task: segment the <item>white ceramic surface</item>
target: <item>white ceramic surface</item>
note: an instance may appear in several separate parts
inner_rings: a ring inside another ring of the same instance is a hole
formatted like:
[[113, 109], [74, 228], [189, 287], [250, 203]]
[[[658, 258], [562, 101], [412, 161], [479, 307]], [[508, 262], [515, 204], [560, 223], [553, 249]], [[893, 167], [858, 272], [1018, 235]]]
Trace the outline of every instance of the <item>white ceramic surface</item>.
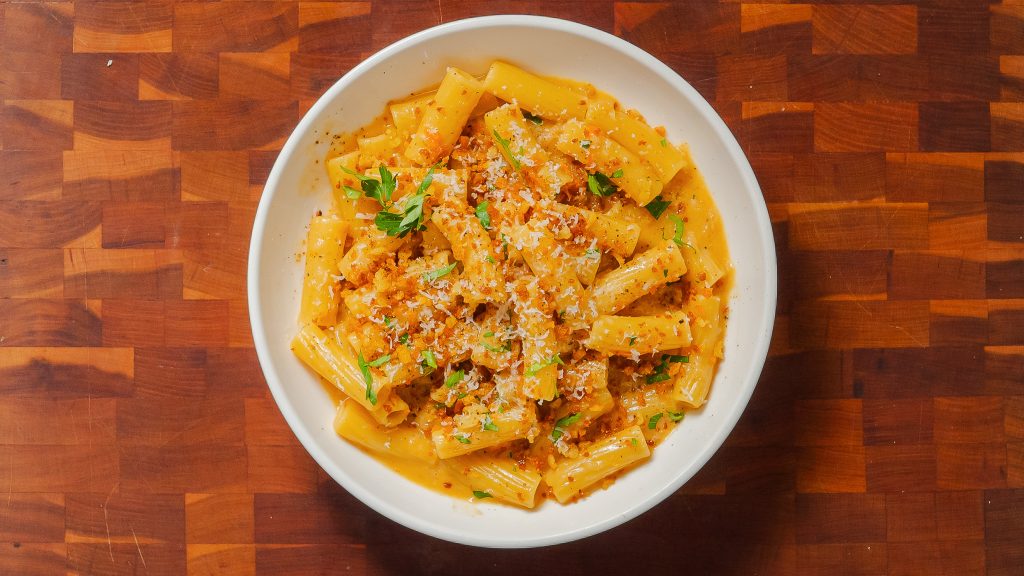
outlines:
[[[615, 527], [656, 505], [689, 480], [723, 443], [743, 411], [760, 375], [769, 344], [776, 303], [776, 258], [768, 214], [752, 170], [731, 133], [706, 101], [671, 69], [642, 50], [610, 34], [568, 21], [528, 16], [492, 16], [444, 24], [403, 39], [371, 57], [346, 74], [311, 108], [287, 141], [270, 174], [256, 216], [250, 248], [248, 276], [249, 308], [256, 350], [270, 389], [289, 425], [315, 460], [344, 488], [378, 512], [412, 529], [454, 542], [487, 547], [533, 547], [571, 541]], [[539, 73], [588, 81], [644, 114], [653, 125], [664, 125], [672, 142], [688, 142], [723, 217], [736, 275], [731, 301], [724, 362], [719, 366], [707, 406], [690, 414], [655, 452], [651, 460], [605, 489], [567, 507], [548, 501], [532, 512], [493, 504], [460, 502], [412, 484], [338, 438], [330, 427], [334, 407], [316, 378], [289, 351], [289, 341], [295, 332], [302, 268], [295, 255], [301, 251], [308, 220], [315, 210], [329, 205], [329, 188], [321, 163], [328, 147], [323, 132], [352, 131], [378, 115], [386, 102], [437, 83], [449, 64], [480, 75], [493, 59], [507, 60]]]

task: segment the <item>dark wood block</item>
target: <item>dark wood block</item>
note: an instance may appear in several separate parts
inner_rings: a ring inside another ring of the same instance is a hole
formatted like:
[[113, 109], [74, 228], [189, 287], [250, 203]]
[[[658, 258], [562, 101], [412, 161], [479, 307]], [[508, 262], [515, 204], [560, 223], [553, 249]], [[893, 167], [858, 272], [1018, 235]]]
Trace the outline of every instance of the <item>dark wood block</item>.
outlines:
[[865, 447], [867, 488], [868, 492], [917, 491], [934, 491], [936, 487], [937, 471], [936, 448], [928, 445], [877, 445]]
[[937, 2], [918, 7], [918, 52], [930, 54], [948, 54], [960, 52], [981, 53], [988, 52], [990, 47], [989, 36], [989, 10], [987, 5], [977, 4], [941, 3]]
[[930, 444], [933, 439], [934, 413], [933, 400], [925, 398], [910, 398], [906, 399], [868, 399], [863, 401], [863, 433], [865, 445], [890, 446], [900, 444]]
[[140, 100], [166, 100], [215, 98], [218, 93], [219, 68], [217, 53], [162, 53], [142, 54], [139, 58], [139, 79], [138, 96]]
[[886, 574], [886, 544], [877, 542], [870, 544], [814, 544], [797, 546], [797, 565], [799, 573], [823, 573], [850, 576], [873, 576]]
[[986, 264], [986, 297], [991, 298], [1024, 298], [1024, 259], [1014, 259], [1010, 260], [994, 261]]
[[917, 154], [888, 154], [886, 165], [885, 195], [887, 200], [901, 202], [979, 202], [985, 200], [985, 158], [979, 154], [953, 154], [919, 153]]
[[[173, 102], [172, 145], [176, 150], [241, 150], [251, 148], [279, 148], [298, 121], [298, 107], [294, 102], [273, 100], [259, 101], [244, 100], [235, 102], [194, 100]], [[236, 117], [260, 116], [261, 121], [257, 123], [237, 122]]]
[[884, 542], [886, 538], [885, 509], [885, 496], [877, 494], [799, 494], [796, 499], [796, 509], [797, 543], [802, 544], [825, 544], [867, 542]]
[[371, 9], [372, 3], [300, 3], [298, 18], [298, 52], [356, 54], [370, 52], [372, 30]]
[[915, 53], [917, 46], [917, 9], [911, 6], [819, 5], [813, 7], [813, 52], [817, 54], [840, 53], [860, 54]]
[[74, 102], [59, 100], [6, 100], [0, 107], [0, 133], [2, 133], [2, 145], [5, 150], [66, 150], [73, 147], [72, 129]]
[[60, 54], [36, 50], [22, 52], [11, 49], [0, 52], [0, 97], [11, 99], [61, 99], [61, 65], [62, 59]]
[[[7, 513], [0, 520], [0, 537], [6, 541], [22, 543], [29, 542], [64, 542], [65, 497], [61, 494], [12, 494], [7, 503]], [[0, 560], [0, 568], [4, 564]]]
[[893, 300], [942, 299], [962, 299], [985, 298], [985, 263], [969, 259], [968, 255], [962, 252], [911, 252], [898, 250], [893, 252], [889, 274], [888, 296]]
[[68, 300], [34, 299], [0, 299], [0, 317], [12, 327], [6, 331], [0, 346], [100, 346], [102, 323], [97, 305], [93, 307], [87, 302]]
[[979, 347], [959, 347], [955, 348], [932, 348], [920, 350], [856, 350], [853, 354], [853, 373], [854, 385], [866, 398], [885, 399], [982, 394], [986, 389], [985, 378], [987, 361], [985, 352]]
[[974, 490], [1006, 487], [1006, 449], [1005, 444], [986, 443], [984, 444], [973, 444], [968, 447], [945, 444], [936, 445], [937, 487], [942, 490]]
[[0, 298], [63, 297], [63, 255], [59, 249], [0, 249]]
[[270, 543], [288, 543], [297, 544], [312, 543], [342, 545], [358, 542], [365, 537], [366, 515], [368, 510], [352, 497], [346, 495], [285, 494], [264, 494], [256, 493], [254, 502], [255, 540], [257, 544]]
[[[173, 51], [177, 53], [258, 52], [270, 51], [287, 52], [295, 50], [298, 44], [298, 3], [282, 2], [247, 2], [240, 4], [233, 2], [191, 3], [176, 4], [173, 9], [174, 28]], [[233, 24], [227, 27], [220, 25], [228, 20]], [[217, 34], [211, 34], [209, 30], [218, 30]]]
[[112, 149], [166, 149], [172, 128], [171, 107], [169, 103], [157, 101], [130, 101], [118, 102], [78, 101], [75, 107], [75, 148]]
[[920, 148], [926, 151], [984, 151], [989, 149], [988, 144], [992, 135], [988, 103], [966, 102], [925, 102], [920, 104], [919, 110]]
[[66, 54], [61, 58], [60, 94], [62, 98], [74, 100], [130, 101], [138, 98], [139, 72], [139, 57], [135, 54], [78, 53], [80, 54]]
[[889, 103], [854, 104], [850, 103], [820, 103], [815, 105], [814, 122], [814, 147], [815, 151], [836, 152], [874, 151], [901, 152], [916, 151], [918, 147], [918, 113], [917, 104]]
[[12, 3], [5, 8], [3, 34], [0, 44], [7, 50], [25, 52], [33, 52], [70, 53], [72, 48], [71, 35], [74, 25], [75, 5], [65, 2], [35, 2], [31, 3]]
[[1018, 203], [1024, 202], [1024, 157], [1019, 161], [986, 160], [984, 167], [985, 183], [985, 200], [989, 202]]
[[131, 543], [135, 541], [151, 543], [182, 543], [184, 538], [185, 510], [182, 496], [173, 494], [146, 494], [132, 493], [109, 494], [94, 493], [68, 495], [66, 503], [66, 528], [68, 541], [105, 541], [108, 537], [112, 541]]
[[137, 446], [121, 447], [119, 453], [121, 476], [121, 490], [160, 493], [182, 493], [186, 491], [237, 493], [246, 492], [246, 458], [244, 446], [236, 445], [199, 444], [193, 445]]

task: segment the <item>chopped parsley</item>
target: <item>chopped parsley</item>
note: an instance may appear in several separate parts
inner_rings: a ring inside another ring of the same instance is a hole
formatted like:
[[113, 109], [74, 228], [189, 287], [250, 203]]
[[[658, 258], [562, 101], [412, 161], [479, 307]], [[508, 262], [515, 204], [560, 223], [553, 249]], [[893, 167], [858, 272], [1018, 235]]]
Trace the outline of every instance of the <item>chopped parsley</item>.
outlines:
[[658, 422], [660, 421], [664, 414], [660, 412], [650, 417], [647, 425], [648, 429], [652, 430], [656, 429]]
[[494, 423], [489, 414], [487, 414], [484, 418], [482, 425], [483, 430], [490, 431], [495, 431], [495, 432], [499, 431], [498, 426]]
[[383, 318], [383, 321], [386, 327], [391, 328], [394, 326], [395, 319], [391, 317], [385, 315]]
[[491, 220], [487, 209], [489, 202], [485, 201], [476, 206], [475, 211], [476, 216], [479, 220], [485, 230], [490, 230], [491, 226]]
[[532, 376], [536, 374], [541, 370], [549, 366], [556, 364], [564, 365], [564, 361], [560, 358], [559, 354], [554, 354], [552, 357], [545, 361], [535, 363], [530, 366], [526, 373], [527, 376]]
[[428, 282], [433, 282], [445, 276], [455, 269], [455, 268], [458, 263], [456, 260], [447, 266], [423, 274], [423, 278]]
[[659, 219], [661, 216], [671, 203], [672, 202], [664, 200], [662, 196], [658, 195], [645, 206], [647, 210], [655, 219]]
[[662, 138], [660, 141], [660, 145], [663, 147], [668, 147], [668, 142], [666, 138]]
[[678, 216], [673, 214], [668, 217], [674, 224], [674, 235], [672, 239], [677, 245], [682, 246], [685, 244], [683, 240], [684, 230], [684, 221]]
[[495, 139], [516, 171], [520, 170], [521, 166], [519, 160], [512, 152], [509, 146], [511, 141], [502, 138], [496, 129], [493, 129], [492, 132]]
[[484, 491], [474, 490], [473, 491], [473, 496], [476, 498], [481, 499], [490, 498], [493, 496], [489, 493]]
[[601, 257], [601, 251], [595, 248], [588, 248], [585, 252], [585, 258], [593, 260], [599, 260]]
[[407, 345], [411, 336], [407, 333], [403, 333], [403, 334], [399, 336], [398, 341], [400, 344]]
[[485, 260], [489, 263], [494, 264], [496, 263], [496, 260], [489, 254], [485, 256]]
[[637, 340], [639, 338], [636, 336], [628, 336], [629, 344], [631, 346], [633, 346]]
[[672, 377], [667, 373], [668, 363], [689, 363], [689, 356], [684, 356], [663, 354], [659, 364], [655, 366], [654, 371], [646, 377], [646, 384], [652, 384], [668, 380]]
[[457, 441], [463, 444], [470, 444], [471, 442], [469, 438], [463, 434], [458, 434], [458, 433], [454, 435], [454, 437]]
[[588, 175], [588, 189], [597, 196], [602, 197], [610, 196], [616, 192], [618, 188], [611, 180], [608, 176], [600, 172], [596, 172], [593, 174]]
[[621, 168], [612, 173], [611, 177], [614, 178], [622, 178], [624, 173], [622, 169]]
[[540, 125], [543, 123], [543, 119], [539, 116], [533, 114], [528, 111], [524, 110], [522, 112], [524, 118], [529, 121], [536, 125]]
[[677, 423], [683, 420], [685, 416], [685, 411], [679, 411], [677, 412], [673, 411], [668, 412], [669, 417], [673, 422]]
[[365, 382], [366, 394], [366, 398], [372, 406], [377, 404], [377, 397], [373, 387], [373, 376], [370, 371], [370, 367], [378, 367], [390, 360], [390, 355], [385, 355], [369, 363], [368, 364], [360, 352], [357, 358], [358, 366]]
[[465, 374], [463, 370], [459, 368], [459, 370], [454, 371], [446, 378], [444, 383], [446, 387], [450, 388], [456, 385], [461, 382], [464, 378]]
[[[382, 165], [377, 169], [380, 176], [380, 180], [363, 175], [342, 166], [343, 171], [353, 176], [359, 180], [362, 192], [366, 197], [377, 200], [381, 207], [387, 209], [391, 204], [391, 198], [397, 186], [395, 175], [389, 171], [386, 166]], [[351, 187], [345, 186], [346, 195], [351, 198], [354, 192], [357, 198], [360, 192]]]
[[437, 364], [435, 356], [432, 350], [427, 349], [422, 351], [421, 369], [425, 374], [437, 369]]
[[551, 436], [552, 440], [556, 441], [565, 433], [567, 428], [579, 421], [582, 417], [582, 413], [573, 413], [556, 421], [554, 429], [552, 431]]
[[584, 139], [580, 141], [580, 146], [585, 149], [589, 149], [591, 145], [591, 141], [587, 139]]

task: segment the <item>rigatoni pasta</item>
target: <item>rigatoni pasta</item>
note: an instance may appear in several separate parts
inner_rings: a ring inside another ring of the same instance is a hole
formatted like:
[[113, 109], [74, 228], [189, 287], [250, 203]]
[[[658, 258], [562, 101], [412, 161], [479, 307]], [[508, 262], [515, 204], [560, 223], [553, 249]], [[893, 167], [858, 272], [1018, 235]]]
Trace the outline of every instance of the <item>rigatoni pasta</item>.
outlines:
[[[721, 221], [686, 147], [670, 144], [664, 131], [588, 84], [538, 76], [511, 64], [496, 61], [483, 79], [450, 67], [436, 90], [392, 102], [381, 118], [351, 137], [340, 137], [325, 163], [334, 190], [330, 205], [312, 218], [307, 240], [305, 276], [294, 353], [343, 394], [333, 423], [337, 434], [412, 478], [454, 478], [473, 498], [532, 508], [545, 498], [569, 504], [648, 458], [653, 447], [691, 410], [705, 403], [722, 348], [731, 272]], [[447, 480], [437, 490], [455, 490]]]

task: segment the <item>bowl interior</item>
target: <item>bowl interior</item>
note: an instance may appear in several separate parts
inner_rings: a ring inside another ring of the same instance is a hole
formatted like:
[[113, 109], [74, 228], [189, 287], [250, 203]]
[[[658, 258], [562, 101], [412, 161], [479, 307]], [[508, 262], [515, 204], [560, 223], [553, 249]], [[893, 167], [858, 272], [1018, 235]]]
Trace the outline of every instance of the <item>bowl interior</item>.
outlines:
[[[383, 514], [411, 528], [451, 541], [483, 546], [520, 547], [553, 544], [586, 536], [622, 523], [661, 501], [694, 475], [727, 437], [751, 395], [764, 361], [774, 316], [776, 283], [775, 252], [767, 213], [750, 166], [722, 121], [696, 91], [650, 55], [611, 35], [577, 24], [539, 17], [507, 16], [460, 21], [422, 32], [384, 50], [357, 67], [329, 90], [307, 114], [285, 146], [267, 182], [254, 227], [249, 270], [249, 306], [256, 346], [267, 381], [283, 414], [304, 446], [325, 470], [356, 497]], [[672, 142], [688, 141], [694, 159], [705, 178], [723, 217], [736, 275], [726, 339], [726, 358], [718, 370], [707, 406], [686, 416], [685, 420], [654, 453], [650, 461], [617, 481], [612, 487], [567, 507], [549, 501], [532, 512], [496, 505], [462, 503], [412, 484], [338, 438], [330, 426], [335, 407], [315, 377], [289, 351], [289, 341], [295, 332], [303, 264], [298, 259], [310, 215], [329, 203], [329, 187], [321, 162], [328, 148], [324, 132], [353, 131], [379, 114], [388, 101], [437, 83], [449, 64], [480, 75], [495, 58], [510, 61], [538, 73], [588, 81], [644, 114], [653, 125], [664, 125]]]

